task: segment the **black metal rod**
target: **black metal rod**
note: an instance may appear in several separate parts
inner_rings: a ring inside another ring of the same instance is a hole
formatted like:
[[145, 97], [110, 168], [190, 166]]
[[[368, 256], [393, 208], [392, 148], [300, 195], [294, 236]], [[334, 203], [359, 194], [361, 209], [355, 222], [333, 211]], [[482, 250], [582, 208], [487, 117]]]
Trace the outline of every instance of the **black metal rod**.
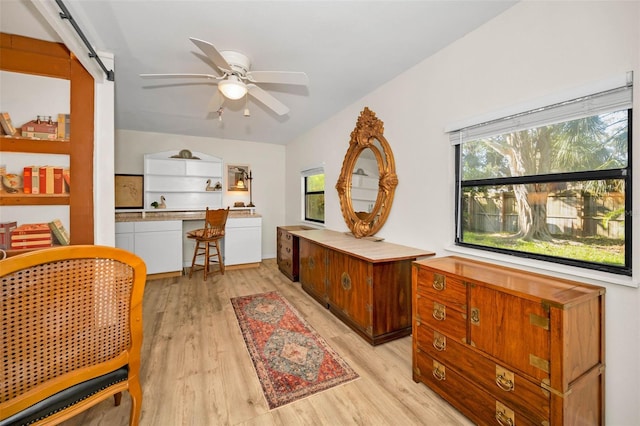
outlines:
[[77, 23], [73, 18], [64, 4], [61, 0], [56, 0], [56, 2], [62, 11], [59, 15], [60, 15], [61, 19], [68, 19], [71, 24], [88, 49], [89, 51], [89, 57], [95, 59], [105, 73], [108, 81], [114, 81], [114, 70], [108, 70], [95, 51], [90, 43], [87, 39]]

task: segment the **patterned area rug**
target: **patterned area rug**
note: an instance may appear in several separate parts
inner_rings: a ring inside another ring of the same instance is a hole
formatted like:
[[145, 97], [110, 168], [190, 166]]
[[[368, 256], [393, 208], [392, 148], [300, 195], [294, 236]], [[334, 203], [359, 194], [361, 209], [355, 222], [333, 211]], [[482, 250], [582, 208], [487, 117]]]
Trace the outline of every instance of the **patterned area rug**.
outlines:
[[306, 322], [292, 305], [276, 291], [266, 293], [234, 298], [231, 299], [245, 342], [254, 365], [270, 409], [278, 407], [346, 382], [356, 379], [358, 375]]

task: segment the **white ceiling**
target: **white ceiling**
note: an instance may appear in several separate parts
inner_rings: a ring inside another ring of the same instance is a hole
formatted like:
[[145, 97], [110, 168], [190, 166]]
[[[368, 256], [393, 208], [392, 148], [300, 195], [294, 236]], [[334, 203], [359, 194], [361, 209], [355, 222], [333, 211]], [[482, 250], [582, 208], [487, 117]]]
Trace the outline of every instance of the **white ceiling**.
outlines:
[[[383, 84], [499, 14], [514, 4], [517, 0], [425, 1], [294, 1], [82, 0], [62, 0], [96, 50], [114, 53], [115, 60], [115, 128], [120, 129], [286, 144]], [[244, 117], [245, 100], [224, 101], [221, 122], [216, 112], [209, 112], [209, 105], [217, 90], [216, 86], [203, 80], [189, 79], [150, 80], [138, 77], [142, 73], [213, 73], [212, 67], [188, 37], [193, 37], [208, 41], [221, 50], [238, 50], [250, 56], [253, 71], [301, 71], [308, 74], [310, 82], [309, 87], [260, 84], [291, 110], [287, 116], [278, 116], [249, 97], [250, 117]], [[2, 32], [55, 40], [55, 34], [28, 0], [0, 0], [0, 28]]]

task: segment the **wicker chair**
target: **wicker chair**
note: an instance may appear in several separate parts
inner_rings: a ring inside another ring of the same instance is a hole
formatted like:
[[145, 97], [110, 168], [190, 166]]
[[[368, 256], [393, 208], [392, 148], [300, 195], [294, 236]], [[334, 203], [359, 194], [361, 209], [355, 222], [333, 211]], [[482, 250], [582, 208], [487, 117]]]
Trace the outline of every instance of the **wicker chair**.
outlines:
[[[224, 276], [224, 263], [220, 247], [220, 240], [225, 236], [225, 229], [229, 208], [212, 210], [207, 207], [205, 218], [205, 227], [202, 229], [198, 229], [187, 233], [187, 237], [196, 241], [189, 277], [190, 279], [194, 271], [202, 269], [205, 281], [207, 280], [207, 276], [210, 271], [211, 264], [218, 264], [220, 273]], [[204, 256], [203, 264], [196, 263], [198, 257]]]
[[142, 331], [142, 301], [146, 278], [146, 267], [142, 259], [131, 253], [117, 248], [88, 245], [76, 245], [33, 251], [0, 261], [0, 284], [2, 333], [0, 333], [0, 425], [36, 425], [57, 424], [114, 395], [115, 405], [120, 405], [122, 391], [128, 390], [131, 396], [130, 425], [137, 425], [141, 414], [142, 393], [139, 378]]

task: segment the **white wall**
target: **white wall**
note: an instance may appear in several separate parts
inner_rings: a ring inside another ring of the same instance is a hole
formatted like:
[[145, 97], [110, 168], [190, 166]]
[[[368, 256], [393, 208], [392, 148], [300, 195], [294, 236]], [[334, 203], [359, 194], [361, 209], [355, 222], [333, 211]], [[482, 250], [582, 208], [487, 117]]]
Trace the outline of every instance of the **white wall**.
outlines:
[[[96, 80], [95, 88], [94, 133], [94, 243], [100, 245], [115, 246], [115, 223], [113, 213], [115, 207], [114, 190], [114, 128], [115, 112], [114, 108], [115, 98], [114, 82], [109, 81], [102, 75], [100, 79]], [[99, 56], [108, 69], [114, 69], [114, 57], [111, 53], [98, 52]]]
[[[256, 213], [262, 215], [262, 258], [276, 258], [276, 227], [285, 223], [284, 204], [285, 197], [283, 192], [284, 184], [285, 147], [281, 145], [232, 140], [121, 130], [117, 130], [115, 150], [115, 174], [143, 174], [143, 154], [174, 150], [187, 149], [212, 155], [223, 159], [225, 170], [227, 164], [250, 164], [253, 178], [253, 202], [256, 207]], [[249, 202], [249, 193], [223, 192], [223, 204], [232, 206], [235, 201]]]
[[[394, 152], [399, 180], [392, 209], [387, 222], [378, 235], [392, 242], [435, 251], [440, 255], [450, 255], [454, 239], [454, 152], [443, 129], [448, 125], [461, 120], [614, 76], [633, 70], [635, 75], [634, 99], [640, 99], [640, 2], [601, 2], [529, 1], [525, 0], [462, 39], [404, 73], [288, 145], [286, 156], [286, 223], [300, 223], [300, 170], [325, 163], [326, 180], [326, 228], [346, 231], [334, 185], [338, 177], [351, 132], [362, 109], [367, 106], [384, 122], [385, 136]], [[609, 425], [640, 425], [640, 361], [640, 291], [636, 288], [640, 274], [640, 215], [635, 212], [632, 216], [634, 234], [633, 243], [635, 276], [633, 280], [605, 274], [581, 274], [578, 268], [558, 268], [555, 272], [543, 262], [529, 262], [527, 269], [541, 268], [545, 272], [606, 286], [606, 418]], [[640, 104], [635, 101], [633, 134], [640, 135]], [[635, 173], [633, 203], [640, 207], [640, 176]], [[633, 167], [640, 171], [640, 153], [635, 149]], [[507, 257], [495, 257], [495, 262], [506, 262]], [[613, 280], [629, 286], [611, 284]]]

